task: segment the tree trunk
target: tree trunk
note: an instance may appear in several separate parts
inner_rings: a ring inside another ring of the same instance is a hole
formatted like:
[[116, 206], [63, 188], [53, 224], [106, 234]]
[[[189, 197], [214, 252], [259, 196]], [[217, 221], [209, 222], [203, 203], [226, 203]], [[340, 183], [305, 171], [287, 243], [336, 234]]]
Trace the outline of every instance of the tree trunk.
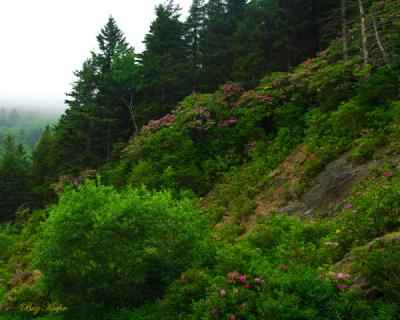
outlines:
[[347, 23], [347, 0], [341, 0], [341, 14], [342, 28], [343, 48], [343, 58], [344, 60], [348, 60], [349, 58], [349, 54], [348, 49], [349, 45]]
[[362, 43], [362, 48], [364, 61], [364, 65], [367, 65], [369, 61], [369, 55], [367, 43], [367, 39], [366, 22], [366, 17], [363, 2], [363, 0], [359, 0], [359, 8], [361, 23]]
[[373, 28], [374, 26], [375, 37], [379, 48], [382, 54], [384, 62], [390, 69], [391, 67], [390, 62], [386, 51], [383, 46], [380, 38], [376, 23], [375, 18], [372, 14]]

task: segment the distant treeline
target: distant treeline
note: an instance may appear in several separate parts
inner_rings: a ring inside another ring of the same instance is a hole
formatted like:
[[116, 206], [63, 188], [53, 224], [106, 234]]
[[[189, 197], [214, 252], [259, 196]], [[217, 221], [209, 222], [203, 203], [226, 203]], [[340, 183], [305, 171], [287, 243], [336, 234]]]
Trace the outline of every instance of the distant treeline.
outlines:
[[0, 107], [0, 152], [1, 154], [5, 146], [6, 136], [11, 135], [17, 143], [22, 143], [28, 153], [32, 151], [41, 137], [46, 126], [50, 125], [56, 122], [57, 116], [56, 114], [46, 114], [42, 112], [33, 110], [27, 110], [12, 108], [14, 109], [7, 109], [4, 107]]

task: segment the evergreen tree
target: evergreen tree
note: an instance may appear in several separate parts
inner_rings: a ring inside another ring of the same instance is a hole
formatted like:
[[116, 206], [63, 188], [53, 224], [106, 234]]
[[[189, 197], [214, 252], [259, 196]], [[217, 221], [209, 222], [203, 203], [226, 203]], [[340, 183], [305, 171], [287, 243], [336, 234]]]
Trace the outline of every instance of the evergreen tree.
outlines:
[[226, 18], [226, 6], [222, 0], [209, 0], [205, 8], [206, 12], [206, 16], [204, 28], [201, 33], [200, 46], [200, 50], [202, 58], [201, 63], [203, 68], [204, 80], [202, 87], [201, 86], [202, 91], [213, 91], [221, 84], [229, 80], [230, 68], [229, 62], [231, 59], [231, 54], [228, 49], [230, 46], [230, 33], [229, 22]]
[[55, 194], [50, 188], [51, 184], [56, 181], [56, 167], [53, 156], [54, 141], [54, 137], [48, 126], [42, 136], [38, 144], [32, 154], [31, 183], [32, 190], [30, 204], [35, 208], [40, 208], [47, 204], [55, 200]]
[[141, 124], [151, 119], [157, 118], [169, 112], [176, 104], [176, 103], [190, 92], [190, 82], [189, 65], [187, 59], [187, 45], [184, 39], [184, 25], [179, 19], [179, 14], [180, 8], [174, 4], [172, 0], [163, 5], [156, 6], [156, 19], [152, 22], [149, 33], [144, 37], [145, 50], [141, 55], [141, 77], [140, 90], [142, 99], [141, 112]]
[[11, 126], [15, 125], [19, 118], [19, 114], [17, 110], [16, 109], [12, 109], [10, 113], [8, 115], [8, 125]]
[[28, 184], [28, 180], [29, 164], [22, 144], [16, 145], [14, 140], [11, 136], [7, 136], [5, 140], [5, 150], [0, 162], [0, 222], [8, 221], [13, 219], [18, 208], [27, 202], [29, 189]]
[[[98, 71], [97, 79], [96, 108], [94, 116], [98, 119], [97, 123], [97, 127], [94, 134], [99, 139], [100, 145], [100, 156], [101, 162], [109, 161], [113, 145], [119, 142], [126, 142], [133, 133], [132, 126], [130, 120], [130, 114], [128, 109], [121, 99], [121, 89], [118, 82], [113, 78], [112, 71], [113, 60], [118, 54], [124, 50], [132, 50], [128, 45], [122, 32], [118, 27], [114, 19], [110, 17], [106, 25], [101, 31], [100, 35], [97, 38], [100, 51], [98, 54], [94, 54], [94, 61], [97, 65]], [[125, 60], [126, 62], [134, 64], [134, 60], [131, 61]]]
[[[70, 107], [61, 118], [55, 130], [55, 148], [58, 167], [58, 173], [77, 173], [83, 169], [90, 168], [95, 168], [110, 160], [112, 147], [119, 142], [126, 143], [134, 131], [130, 109], [125, 102], [132, 97], [127, 97], [131, 92], [133, 78], [130, 74], [133, 69], [137, 70], [133, 52], [126, 42], [122, 32], [118, 27], [114, 19], [110, 17], [107, 23], [97, 38], [100, 51], [98, 53], [92, 52], [91, 58], [86, 61], [80, 71], [75, 72], [76, 80], [66, 102]], [[129, 83], [124, 82], [130, 77]], [[125, 70], [128, 75], [124, 75]]]
[[200, 35], [203, 29], [204, 25], [205, 13], [204, 0], [193, 0], [192, 4], [189, 11], [189, 15], [185, 23], [185, 37], [188, 47], [188, 55], [190, 67], [191, 79], [192, 87], [193, 91], [197, 91], [199, 83], [201, 80], [201, 68], [200, 43]]
[[102, 28], [100, 33], [97, 37], [98, 45], [100, 50], [100, 54], [96, 56], [99, 60], [102, 72], [110, 72], [112, 59], [115, 54], [121, 47], [126, 45], [126, 43], [124, 35], [117, 25], [116, 22], [112, 16], [110, 16], [108, 21], [104, 27]]
[[0, 109], [0, 126], [5, 126], [7, 122], [7, 112], [5, 108], [3, 107], [1, 108]]
[[56, 159], [57, 171], [59, 174], [72, 173], [77, 173], [83, 168], [100, 165], [100, 160], [98, 157], [101, 151], [101, 143], [96, 136], [99, 120], [96, 116], [96, 95], [98, 91], [96, 75], [96, 67], [92, 59], [85, 61], [81, 70], [75, 72], [76, 80], [73, 85], [72, 92], [67, 95], [71, 98], [65, 101], [69, 106], [64, 115], [61, 116], [60, 120], [55, 129], [55, 146], [54, 150]]
[[286, 49], [285, 43], [289, 39], [286, 31], [287, 23], [284, 10], [278, 4], [276, 0], [262, 0], [260, 1], [252, 1], [247, 5], [244, 19], [239, 25], [234, 36], [234, 48], [233, 52], [235, 57], [233, 76], [234, 79], [250, 87], [255, 86], [261, 78], [269, 72], [285, 70], [287, 67], [285, 55]]
[[[119, 99], [124, 107], [119, 110], [122, 113], [116, 116], [120, 119], [119, 128], [126, 128], [126, 132], [123, 132], [125, 142], [132, 134], [132, 126], [135, 134], [139, 131], [137, 118], [138, 116], [138, 107], [139, 101], [138, 88], [140, 80], [139, 66], [136, 62], [136, 56], [133, 49], [123, 45], [116, 53], [113, 58], [113, 61], [111, 69], [112, 78], [115, 82], [115, 84], [118, 89], [118, 94], [117, 99]], [[127, 117], [127, 110], [129, 113], [129, 117]]]
[[261, 77], [270, 72], [287, 70], [324, 49], [328, 42], [335, 34], [326, 36], [327, 30], [323, 28], [323, 22], [336, 24], [336, 18], [332, 16], [334, 11], [340, 7], [336, 0], [283, 0], [279, 1], [273, 0], [254, 0], [247, 4], [244, 17], [237, 28], [234, 38], [234, 53], [235, 57], [233, 79], [242, 82], [249, 87], [257, 84]]
[[204, 90], [209, 91], [215, 90], [218, 86], [227, 81], [232, 80], [232, 74], [234, 62], [234, 50], [235, 46], [233, 37], [239, 23], [243, 18], [246, 0], [230, 0], [226, 2], [221, 0], [210, 0], [206, 6], [206, 17], [204, 30], [202, 31], [200, 45], [202, 60], [203, 71], [205, 76]]

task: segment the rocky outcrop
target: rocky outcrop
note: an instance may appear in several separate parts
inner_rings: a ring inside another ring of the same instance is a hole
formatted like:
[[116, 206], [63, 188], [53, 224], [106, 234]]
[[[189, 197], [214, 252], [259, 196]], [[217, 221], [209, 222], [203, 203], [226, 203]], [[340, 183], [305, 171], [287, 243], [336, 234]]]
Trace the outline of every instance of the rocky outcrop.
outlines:
[[34, 285], [42, 275], [42, 272], [39, 270], [31, 270], [33, 271], [28, 271], [22, 272], [15, 274], [8, 284], [8, 288], [11, 289], [17, 286], [21, 285], [25, 285], [30, 287]]
[[286, 213], [303, 217], [311, 216], [315, 213], [318, 212], [325, 216], [329, 215], [333, 212], [338, 209], [343, 201], [347, 196], [352, 186], [359, 181], [359, 179], [369, 171], [377, 161], [372, 161], [356, 166], [350, 162], [348, 152], [334, 161], [327, 165], [325, 169], [315, 178], [313, 187], [305, 193], [298, 199], [290, 202], [278, 210], [281, 213]]
[[368, 279], [357, 270], [356, 264], [360, 257], [363, 255], [369, 254], [378, 248], [384, 248], [387, 244], [395, 242], [400, 241], [400, 232], [395, 232], [375, 239], [365, 245], [361, 247], [357, 247], [347, 254], [346, 254], [344, 258], [333, 266], [332, 271], [334, 273], [340, 273], [347, 274], [351, 275], [351, 279], [350, 283], [352, 287], [357, 288], [363, 290], [366, 296], [371, 297], [377, 293], [375, 288], [374, 288], [368, 283]]

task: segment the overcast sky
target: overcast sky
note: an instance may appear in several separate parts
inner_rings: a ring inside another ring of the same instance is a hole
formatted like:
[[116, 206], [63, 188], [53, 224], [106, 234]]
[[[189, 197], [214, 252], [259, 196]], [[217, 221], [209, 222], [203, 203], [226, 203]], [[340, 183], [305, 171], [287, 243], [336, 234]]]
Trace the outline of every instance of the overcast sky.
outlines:
[[[64, 109], [65, 92], [70, 91], [70, 84], [74, 80], [73, 71], [79, 69], [85, 59], [89, 57], [91, 50], [95, 49], [97, 44], [96, 37], [107, 20], [110, 14], [114, 17], [130, 44], [135, 47], [136, 52], [143, 50], [143, 43], [144, 35], [148, 32], [150, 24], [154, 19], [154, 8], [156, 4], [163, 3], [165, 0], [0, 0], [0, 106], [33, 108]], [[182, 17], [186, 16], [192, 0], [175, 0], [182, 8]]]

